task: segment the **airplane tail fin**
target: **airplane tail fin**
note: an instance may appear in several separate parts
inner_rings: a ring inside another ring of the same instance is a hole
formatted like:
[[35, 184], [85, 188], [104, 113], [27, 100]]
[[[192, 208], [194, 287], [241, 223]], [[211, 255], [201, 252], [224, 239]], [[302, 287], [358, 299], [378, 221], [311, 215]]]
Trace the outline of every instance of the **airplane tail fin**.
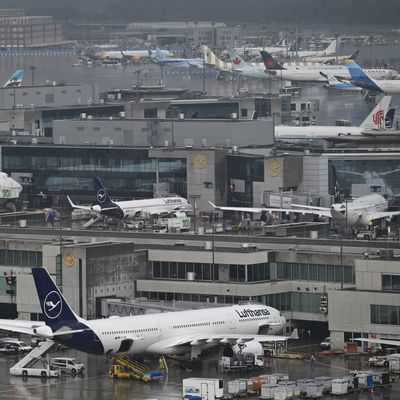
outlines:
[[394, 108], [390, 108], [386, 115], [385, 120], [385, 126], [387, 129], [391, 129], [393, 127], [393, 123], [396, 109]]
[[361, 51], [357, 49], [357, 50], [354, 51], [349, 57], [350, 60], [356, 60], [360, 52]]
[[81, 320], [80, 317], [75, 314], [68, 304], [64, 297], [46, 269], [42, 267], [31, 268], [39, 300], [40, 304], [46, 324], [52, 328], [53, 332], [65, 326], [71, 325]]
[[384, 96], [371, 112], [368, 116], [362, 123], [360, 127], [364, 129], [381, 129], [385, 127], [385, 118], [389, 115], [389, 119], [391, 114], [388, 112], [390, 105], [391, 100], [391, 96]]
[[214, 67], [219, 70], [226, 70], [230, 69], [230, 64], [221, 60], [212, 50], [205, 45], [203, 45], [202, 48], [203, 54], [204, 64], [207, 65]]
[[148, 48], [148, 59], [153, 62], [156, 63], [158, 63], [159, 62], [155, 54], [154, 55], [154, 51], [150, 48]]
[[13, 74], [7, 81], [3, 86], [4, 88], [13, 87], [19, 87], [21, 86], [24, 74], [24, 70], [16, 70]]
[[283, 70], [285, 69], [271, 54], [266, 51], [260, 51], [261, 56], [265, 66], [267, 70]]
[[233, 69], [248, 68], [250, 68], [247, 63], [243, 60], [235, 50], [231, 48], [228, 48], [228, 53], [230, 60], [231, 60]]
[[98, 177], [93, 177], [93, 183], [96, 193], [96, 199], [98, 204], [102, 209], [105, 208], [109, 208], [114, 206], [114, 203], [109, 196], [103, 185], [101, 181]]
[[156, 50], [156, 56], [159, 62], [160, 61], [165, 61], [166, 57], [164, 54], [161, 50], [161, 49], [157, 47]]
[[358, 86], [362, 87], [379, 92], [383, 92], [377, 85], [361, 68], [354, 60], [349, 59], [344, 61], [345, 62], [351, 77], [351, 81]]
[[337, 43], [339, 39], [334, 39], [327, 47], [324, 51], [324, 52], [326, 55], [330, 55], [336, 52], [337, 50]]

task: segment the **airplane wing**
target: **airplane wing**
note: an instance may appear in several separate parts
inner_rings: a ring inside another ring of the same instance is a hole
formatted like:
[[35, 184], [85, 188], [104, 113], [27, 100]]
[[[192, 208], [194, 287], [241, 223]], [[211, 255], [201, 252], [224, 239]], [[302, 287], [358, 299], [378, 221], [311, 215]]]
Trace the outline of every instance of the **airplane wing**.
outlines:
[[369, 218], [370, 220], [374, 220], [383, 218], [387, 218], [395, 216], [400, 215], [400, 211], [396, 211], [392, 212], [386, 211], [388, 212], [374, 212], [369, 214]]
[[301, 209], [275, 208], [269, 208], [247, 207], [229, 207], [217, 206], [211, 202], [209, 202], [215, 209], [225, 211], [237, 211], [253, 213], [269, 212], [267, 213], [276, 212], [294, 213], [301, 214], [308, 214], [327, 217], [331, 218], [332, 216], [330, 210], [325, 208], [317, 209], [311, 208], [313, 209], [307, 209], [307, 206]]
[[0, 329], [3, 329], [9, 331], [21, 333], [23, 334], [34, 335], [34, 329], [40, 327], [45, 326], [45, 323], [41, 321], [31, 321], [3, 319], [0, 319]]
[[395, 346], [400, 346], [400, 340], [396, 340], [380, 339], [359, 338], [358, 338], [354, 338], [353, 341], [357, 341], [375, 344], [383, 344]]
[[85, 206], [80, 206], [73, 203], [69, 196], [67, 196], [67, 198], [72, 208], [77, 209], [81, 209], [83, 210], [92, 212], [93, 211], [91, 207]]
[[[42, 327], [47, 325], [42, 321], [14, 320], [6, 319], [0, 319], [0, 329], [35, 336], [39, 336], [35, 331], [36, 328]], [[74, 333], [78, 333], [82, 332], [88, 329], [78, 329], [74, 330], [68, 329], [63, 329], [65, 330], [60, 330], [53, 332], [52, 336], [57, 336], [68, 335]]]
[[259, 342], [276, 342], [285, 341], [291, 339], [298, 339], [298, 332], [296, 328], [290, 336], [267, 335], [249, 334], [241, 334], [236, 332], [212, 334], [204, 333], [194, 334], [178, 336], [166, 339], [156, 343], [149, 347], [154, 349], [163, 350], [179, 346], [190, 345], [190, 346], [203, 345], [212, 343], [219, 344], [237, 344], [255, 340]]

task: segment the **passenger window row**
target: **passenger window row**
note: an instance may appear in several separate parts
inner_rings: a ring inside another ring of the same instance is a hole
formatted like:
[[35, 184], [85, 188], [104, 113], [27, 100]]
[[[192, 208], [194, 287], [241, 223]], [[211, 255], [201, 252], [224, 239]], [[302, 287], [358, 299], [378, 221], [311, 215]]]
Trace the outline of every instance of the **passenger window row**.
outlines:
[[144, 329], [132, 330], [114, 331], [108, 331], [102, 332], [102, 335], [119, 334], [138, 333], [147, 332], [156, 331], [159, 329], [157, 328], [148, 328]]

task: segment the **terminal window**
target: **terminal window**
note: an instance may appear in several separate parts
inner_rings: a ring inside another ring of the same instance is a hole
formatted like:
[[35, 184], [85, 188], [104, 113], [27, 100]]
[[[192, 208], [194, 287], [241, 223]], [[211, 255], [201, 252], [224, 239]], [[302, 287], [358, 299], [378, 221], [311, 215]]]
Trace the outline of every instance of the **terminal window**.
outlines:
[[382, 290], [385, 291], [400, 291], [400, 275], [384, 274], [382, 274]]

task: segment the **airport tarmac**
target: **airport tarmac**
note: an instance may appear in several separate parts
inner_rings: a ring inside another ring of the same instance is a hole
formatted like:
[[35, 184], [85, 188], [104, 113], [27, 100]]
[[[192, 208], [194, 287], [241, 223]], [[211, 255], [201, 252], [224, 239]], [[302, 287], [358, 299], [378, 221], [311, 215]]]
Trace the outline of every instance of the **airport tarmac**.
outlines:
[[[182, 398], [181, 391], [182, 379], [194, 376], [202, 377], [223, 378], [227, 388], [227, 381], [263, 374], [280, 373], [287, 373], [291, 380], [321, 376], [341, 377], [347, 375], [349, 371], [367, 369], [367, 356], [359, 357], [330, 356], [318, 357], [313, 370], [308, 360], [296, 360], [270, 359], [269, 363], [270, 367], [266, 369], [235, 373], [225, 373], [219, 370], [217, 360], [213, 359], [204, 362], [202, 370], [185, 371], [181, 370], [177, 362], [167, 361], [169, 365], [169, 374], [167, 380], [157, 383], [145, 383], [127, 380], [114, 380], [108, 377], [108, 367], [113, 362], [104, 357], [88, 355], [69, 350], [56, 353], [52, 353], [50, 357], [60, 356], [65, 357], [79, 357], [86, 366], [87, 371], [84, 376], [76, 376], [64, 375], [56, 379], [41, 380], [40, 378], [28, 378], [24, 380], [19, 377], [10, 377], [8, 369], [18, 361], [17, 356], [0, 357], [0, 399], [64, 399], [68, 400], [83, 399], [87, 400], [102, 399], [107, 400], [111, 399], [124, 400], [132, 399], [143, 400], [158, 400], [178, 399]], [[400, 382], [395, 382], [390, 389], [381, 389], [345, 396], [344, 398], [355, 400], [394, 400], [400, 398]], [[332, 397], [324, 396], [325, 400]]]

